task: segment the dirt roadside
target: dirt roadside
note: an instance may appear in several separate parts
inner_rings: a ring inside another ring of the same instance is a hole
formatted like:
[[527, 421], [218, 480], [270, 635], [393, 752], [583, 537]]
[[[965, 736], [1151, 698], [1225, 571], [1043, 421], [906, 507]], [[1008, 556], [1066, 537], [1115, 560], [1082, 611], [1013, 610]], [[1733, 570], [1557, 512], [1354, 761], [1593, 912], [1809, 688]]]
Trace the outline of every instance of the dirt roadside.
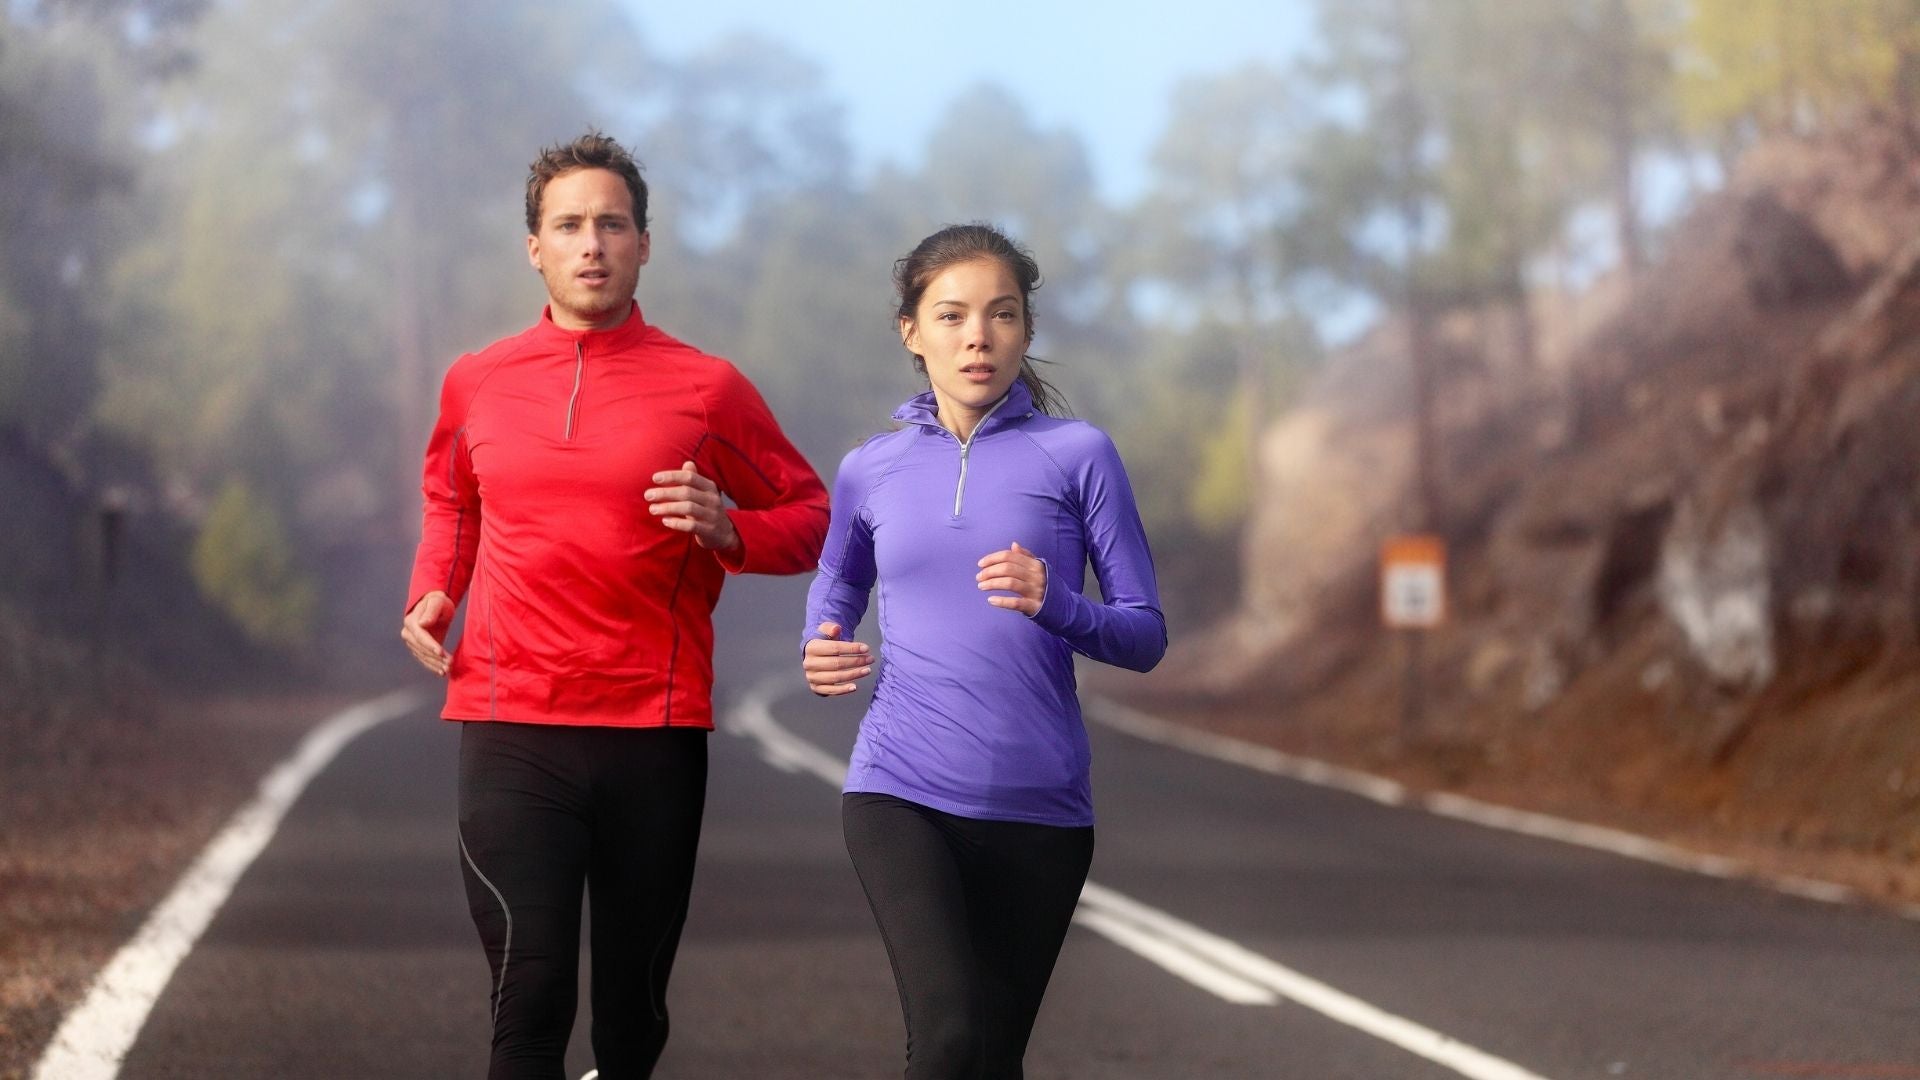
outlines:
[[365, 695], [311, 692], [256, 692], [174, 700], [126, 691], [112, 700], [34, 716], [0, 715], [7, 753], [0, 760], [0, 982], [0, 1080], [25, 1080], [65, 1012], [80, 1000], [93, 976], [125, 941], [227, 818], [253, 794], [260, 780], [312, 727]]
[[[1426, 730], [1412, 734], [1402, 726], [1397, 668], [1383, 655], [1326, 693], [1282, 702], [1251, 693], [1205, 700], [1180, 692], [1129, 693], [1119, 680], [1094, 679], [1092, 688], [1165, 720], [1397, 781], [1415, 792], [1459, 794], [1500, 806], [1621, 830], [1690, 852], [1736, 860], [1748, 878], [1774, 885], [1790, 878], [1842, 887], [1855, 895], [1849, 902], [1920, 918], [1920, 863], [1887, 800], [1908, 800], [1903, 773], [1891, 792], [1874, 763], [1920, 755], [1920, 733], [1907, 724], [1866, 722], [1873, 717], [1920, 715], [1920, 676], [1892, 677], [1834, 696], [1819, 708], [1768, 720], [1740, 751], [1723, 761], [1676, 737], [1653, 694], [1635, 706], [1627, 694], [1588, 687], [1589, 699], [1572, 702], [1523, 736], [1461, 710], [1433, 718]], [[1891, 731], [1908, 739], [1902, 746], [1888, 746]]]

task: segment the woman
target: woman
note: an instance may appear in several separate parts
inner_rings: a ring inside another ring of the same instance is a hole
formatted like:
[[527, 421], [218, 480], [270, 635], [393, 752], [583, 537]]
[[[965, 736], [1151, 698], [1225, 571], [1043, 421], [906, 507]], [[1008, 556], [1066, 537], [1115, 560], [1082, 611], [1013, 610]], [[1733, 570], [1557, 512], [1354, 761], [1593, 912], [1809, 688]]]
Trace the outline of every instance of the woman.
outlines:
[[[885, 663], [852, 756], [842, 804], [845, 841], [892, 960], [906, 1023], [909, 1078], [1016, 1078], [1036, 1014], [1090, 863], [1094, 842], [1087, 739], [1075, 690], [1073, 653], [1145, 672], [1165, 651], [1166, 635], [1147, 541], [1121, 461], [1109, 437], [1087, 422], [1057, 418], [1057, 394], [1031, 367], [1032, 295], [1040, 274], [1030, 255], [989, 225], [949, 226], [925, 240], [895, 266], [899, 334], [931, 387], [894, 412], [901, 428], [872, 438], [845, 456], [835, 485], [830, 528], [808, 603], [803, 668], [811, 689], [824, 697], [851, 693], [874, 668], [866, 645], [851, 640], [877, 583]], [[1083, 596], [1084, 567], [1092, 560], [1103, 602]]]

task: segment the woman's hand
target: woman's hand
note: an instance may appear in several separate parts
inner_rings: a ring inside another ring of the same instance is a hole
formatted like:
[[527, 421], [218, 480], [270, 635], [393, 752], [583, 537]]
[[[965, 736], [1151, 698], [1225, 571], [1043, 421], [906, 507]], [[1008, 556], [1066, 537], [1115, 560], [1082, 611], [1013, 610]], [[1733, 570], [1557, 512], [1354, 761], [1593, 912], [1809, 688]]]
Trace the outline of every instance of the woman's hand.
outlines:
[[651, 488], [643, 493], [649, 504], [649, 511], [670, 529], [692, 533], [700, 547], [711, 550], [729, 550], [740, 544], [738, 533], [726, 512], [722, 496], [712, 480], [700, 474], [694, 461], [686, 461], [680, 469], [657, 472], [653, 476], [654, 483], [667, 486]]
[[1012, 609], [1031, 617], [1037, 613], [1045, 596], [1047, 567], [1044, 562], [1014, 541], [1010, 548], [992, 553], [980, 559], [977, 565], [981, 568], [976, 575], [977, 587], [984, 591], [1011, 592], [1012, 596], [989, 595], [986, 602], [997, 607]]
[[854, 692], [858, 687], [855, 680], [872, 673], [872, 661], [867, 644], [840, 640], [842, 629], [838, 624], [827, 622], [817, 628], [820, 636], [807, 641], [802, 666], [809, 688], [818, 696], [839, 696]]

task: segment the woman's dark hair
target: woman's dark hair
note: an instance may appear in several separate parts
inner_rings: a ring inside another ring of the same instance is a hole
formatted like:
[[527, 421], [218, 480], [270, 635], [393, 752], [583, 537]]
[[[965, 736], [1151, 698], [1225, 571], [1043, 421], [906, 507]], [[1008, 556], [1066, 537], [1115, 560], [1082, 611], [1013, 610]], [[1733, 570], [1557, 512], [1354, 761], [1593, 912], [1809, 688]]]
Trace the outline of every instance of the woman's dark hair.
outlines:
[[[899, 300], [898, 317], [913, 320], [920, 301], [934, 278], [952, 266], [984, 259], [998, 260], [1014, 276], [1020, 291], [1026, 340], [1031, 341], [1034, 328], [1032, 294], [1042, 283], [1039, 267], [1032, 254], [991, 224], [977, 223], [946, 226], [920, 242], [908, 255], [895, 262], [893, 278]], [[1065, 397], [1036, 371], [1035, 364], [1048, 362], [1030, 355], [1023, 355], [1019, 378], [1027, 387], [1038, 410], [1053, 416], [1068, 415]], [[924, 357], [914, 355], [915, 371], [926, 374]]]

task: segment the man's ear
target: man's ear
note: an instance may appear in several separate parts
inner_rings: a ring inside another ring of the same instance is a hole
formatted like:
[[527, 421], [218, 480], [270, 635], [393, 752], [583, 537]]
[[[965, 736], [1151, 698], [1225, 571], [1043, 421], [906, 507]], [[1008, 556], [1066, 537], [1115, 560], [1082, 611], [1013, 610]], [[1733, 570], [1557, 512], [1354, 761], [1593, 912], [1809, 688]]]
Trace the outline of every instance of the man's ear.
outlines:
[[526, 238], [528, 258], [532, 267], [537, 270], [541, 270], [539, 240], [537, 235], [529, 233]]
[[644, 266], [650, 261], [650, 243], [651, 239], [650, 230], [643, 230], [640, 235], [638, 249], [638, 266]]

